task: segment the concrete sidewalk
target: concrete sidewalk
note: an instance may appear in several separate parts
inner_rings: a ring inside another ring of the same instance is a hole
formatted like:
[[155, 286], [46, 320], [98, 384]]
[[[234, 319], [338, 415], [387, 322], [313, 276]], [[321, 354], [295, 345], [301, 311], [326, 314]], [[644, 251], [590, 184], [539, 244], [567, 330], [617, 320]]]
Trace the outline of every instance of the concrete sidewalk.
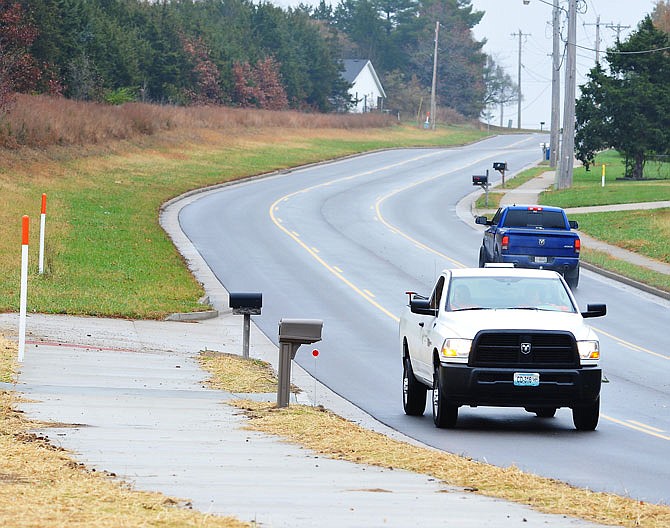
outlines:
[[[560, 515], [546, 515], [519, 504], [496, 500], [447, 486], [425, 475], [329, 459], [275, 437], [243, 429], [247, 419], [226, 403], [237, 395], [204, 388], [205, 375], [195, 359], [200, 349], [242, 354], [242, 317], [232, 315], [226, 307], [228, 294], [178, 228], [178, 210], [197, 194], [168, 204], [160, 220], [179, 248], [217, 310], [201, 321], [138, 321], [31, 314], [27, 319], [28, 342], [17, 385], [0, 384], [0, 388], [21, 391], [29, 402], [20, 405], [33, 419], [74, 425], [40, 430], [53, 444], [72, 451], [77, 459], [92, 468], [110, 471], [139, 489], [157, 491], [189, 501], [194, 508], [206, 513], [228, 515], [266, 527], [408, 527], [417, 523], [468, 528], [518, 526], [594, 527], [598, 525]], [[360, 425], [410, 443], [417, 443], [373, 419], [317, 382], [293, 362], [292, 382], [303, 390], [301, 403], [322, 405]], [[252, 323], [250, 356], [270, 362], [277, 369], [278, 350]], [[0, 313], [0, 330], [9, 335], [17, 333], [18, 315]], [[276, 394], [256, 396], [276, 401]], [[193, 319], [177, 315], [174, 319]]]

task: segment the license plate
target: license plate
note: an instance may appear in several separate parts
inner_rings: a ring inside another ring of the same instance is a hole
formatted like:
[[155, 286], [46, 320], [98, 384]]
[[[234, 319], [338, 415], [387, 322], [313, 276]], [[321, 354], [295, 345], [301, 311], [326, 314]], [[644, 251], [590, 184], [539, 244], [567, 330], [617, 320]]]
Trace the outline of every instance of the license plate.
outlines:
[[514, 373], [513, 377], [513, 381], [515, 386], [539, 386], [540, 378], [539, 373]]
[[534, 260], [535, 260], [536, 263], [547, 263], [547, 257], [545, 256], [536, 256]]

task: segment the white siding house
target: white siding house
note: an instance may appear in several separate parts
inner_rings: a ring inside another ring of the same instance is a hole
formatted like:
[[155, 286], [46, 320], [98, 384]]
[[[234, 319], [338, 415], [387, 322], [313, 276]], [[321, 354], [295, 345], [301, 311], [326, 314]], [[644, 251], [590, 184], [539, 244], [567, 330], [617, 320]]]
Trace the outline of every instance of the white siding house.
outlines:
[[348, 59], [343, 61], [345, 70], [342, 74], [345, 80], [352, 84], [349, 93], [356, 104], [351, 108], [352, 112], [359, 113], [368, 112], [374, 110], [379, 111], [383, 109], [383, 101], [386, 97], [384, 90], [371, 62], [365, 59]]

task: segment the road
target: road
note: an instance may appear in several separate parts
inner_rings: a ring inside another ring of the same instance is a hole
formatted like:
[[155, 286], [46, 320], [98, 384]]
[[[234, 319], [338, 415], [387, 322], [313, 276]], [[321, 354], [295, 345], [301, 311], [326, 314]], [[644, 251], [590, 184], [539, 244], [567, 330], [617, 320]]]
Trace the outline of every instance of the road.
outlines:
[[[429, 411], [421, 418], [404, 416], [401, 400], [401, 366], [396, 321], [407, 301], [406, 290], [428, 293], [441, 268], [476, 266], [481, 232], [456, 209], [460, 200], [473, 191], [471, 175], [482, 173], [496, 161], [506, 161], [512, 174], [539, 160], [542, 135], [516, 135], [491, 138], [477, 144], [450, 149], [415, 149], [386, 151], [315, 166], [231, 186], [205, 196], [182, 210], [180, 217], [182, 228], [227, 290], [263, 292], [263, 312], [253, 320], [275, 343], [280, 318], [319, 318], [325, 322], [318, 361], [301, 349], [295, 360], [326, 385], [384, 423], [431, 446], [501, 466], [515, 465], [524, 470], [595, 490], [607, 491], [651, 502], [670, 503], [670, 461], [667, 456], [670, 445], [670, 337], [667, 333], [670, 303], [584, 270], [576, 294], [583, 310], [588, 302], [607, 302], [609, 315], [592, 323], [600, 335], [606, 381], [603, 386], [600, 425], [595, 432], [585, 433], [574, 430], [570, 409], [560, 409], [554, 419], [540, 419], [522, 409], [461, 408], [456, 430], [436, 430]], [[499, 175], [491, 170], [492, 181]]]

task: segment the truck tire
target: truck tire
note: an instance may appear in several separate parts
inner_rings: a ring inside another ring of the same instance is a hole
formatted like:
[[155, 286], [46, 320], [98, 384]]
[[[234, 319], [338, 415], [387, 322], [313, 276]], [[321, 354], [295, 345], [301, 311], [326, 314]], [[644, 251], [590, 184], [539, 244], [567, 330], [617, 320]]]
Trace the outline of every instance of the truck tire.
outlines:
[[574, 407], [572, 411], [574, 424], [576, 429], [582, 431], [592, 431], [596, 429], [599, 418], [599, 412], [600, 396], [592, 403], [585, 406]]
[[571, 272], [566, 272], [565, 277], [567, 283], [569, 287], [573, 290], [577, 288], [579, 281], [580, 269], [579, 271], [579, 265]]
[[446, 396], [446, 392], [440, 381], [439, 370], [441, 368], [438, 364], [434, 369], [433, 384], [433, 417], [434, 423], [437, 428], [454, 428], [456, 424], [458, 416], [458, 406], [453, 404], [449, 403]]
[[427, 387], [417, 380], [413, 373], [409, 357], [407, 353], [403, 359], [403, 407], [406, 414], [412, 416], [422, 416], [425, 410], [427, 395]]
[[479, 257], [479, 267], [482, 268], [486, 266], [484, 265], [488, 262], [486, 254], [486, 250], [484, 246], [480, 246]]

